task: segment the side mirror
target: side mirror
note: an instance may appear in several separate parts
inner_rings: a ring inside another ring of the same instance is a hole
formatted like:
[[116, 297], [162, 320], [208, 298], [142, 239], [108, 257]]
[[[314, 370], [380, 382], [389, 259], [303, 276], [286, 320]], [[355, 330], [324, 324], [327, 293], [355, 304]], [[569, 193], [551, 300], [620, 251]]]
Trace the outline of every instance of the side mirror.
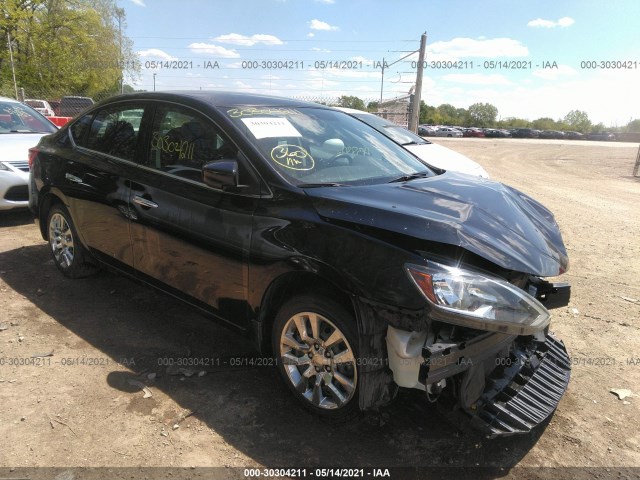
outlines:
[[223, 190], [229, 188], [234, 188], [239, 186], [238, 164], [236, 160], [218, 160], [205, 164], [202, 168], [203, 181], [207, 185], [213, 188]]

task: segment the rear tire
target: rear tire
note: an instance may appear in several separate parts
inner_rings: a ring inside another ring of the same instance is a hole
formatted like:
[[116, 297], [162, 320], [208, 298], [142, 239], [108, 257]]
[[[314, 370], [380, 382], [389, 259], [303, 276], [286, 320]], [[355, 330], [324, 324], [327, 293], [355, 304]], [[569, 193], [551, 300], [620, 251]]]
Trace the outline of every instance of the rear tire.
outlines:
[[359, 383], [358, 346], [355, 319], [346, 309], [339, 304], [326, 298], [303, 295], [294, 298], [283, 305], [276, 316], [273, 328], [272, 343], [273, 351], [278, 361], [278, 369], [284, 382], [298, 400], [307, 409], [325, 419], [335, 422], [345, 421], [355, 416], [359, 411]]
[[59, 204], [52, 206], [48, 213], [47, 222], [48, 241], [56, 267], [66, 276], [70, 278], [80, 278], [88, 276], [96, 272], [96, 268], [86, 262], [86, 251], [80, 242], [74, 225], [70, 215], [65, 207]]

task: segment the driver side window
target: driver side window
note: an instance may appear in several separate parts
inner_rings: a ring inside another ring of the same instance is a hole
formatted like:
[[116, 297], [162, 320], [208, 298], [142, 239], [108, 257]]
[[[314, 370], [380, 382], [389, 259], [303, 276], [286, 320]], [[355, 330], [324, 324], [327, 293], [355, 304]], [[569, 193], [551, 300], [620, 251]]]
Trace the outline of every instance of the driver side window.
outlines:
[[165, 105], [158, 107], [151, 130], [148, 166], [177, 176], [195, 181], [202, 182], [202, 168], [205, 164], [218, 159], [235, 159], [238, 152], [234, 145], [225, 137], [211, 121], [193, 111], [173, 105]]

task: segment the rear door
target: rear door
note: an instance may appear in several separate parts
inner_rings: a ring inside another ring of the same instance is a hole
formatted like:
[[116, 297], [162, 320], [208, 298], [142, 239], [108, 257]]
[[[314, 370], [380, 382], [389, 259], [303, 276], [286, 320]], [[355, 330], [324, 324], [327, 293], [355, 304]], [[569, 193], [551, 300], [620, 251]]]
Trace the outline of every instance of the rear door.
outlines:
[[259, 197], [257, 188], [252, 188], [256, 178], [243, 163], [241, 169], [241, 182], [250, 185], [241, 192], [228, 192], [207, 187], [202, 181], [202, 165], [217, 159], [237, 159], [242, 156], [239, 150], [209, 118], [195, 110], [172, 103], [158, 102], [146, 141], [146, 157], [135, 180], [131, 184], [129, 203], [136, 216], [131, 225], [135, 268], [143, 279], [175, 295], [186, 299], [225, 320], [243, 328], [247, 326], [248, 255], [251, 238], [253, 214]]
[[148, 105], [144, 102], [118, 102], [81, 117], [70, 129], [75, 146], [64, 166], [63, 188], [73, 218], [84, 244], [101, 260], [122, 270], [132, 272], [133, 258], [129, 224], [131, 216], [135, 214], [129, 207], [130, 178], [135, 177], [141, 152], [143, 118]]

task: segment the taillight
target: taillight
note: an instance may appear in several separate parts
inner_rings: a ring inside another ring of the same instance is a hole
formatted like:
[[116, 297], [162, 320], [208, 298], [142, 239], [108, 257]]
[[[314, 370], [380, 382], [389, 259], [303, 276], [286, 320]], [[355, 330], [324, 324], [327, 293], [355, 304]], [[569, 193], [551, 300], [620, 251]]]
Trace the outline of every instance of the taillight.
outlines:
[[29, 149], [28, 162], [29, 168], [31, 171], [33, 163], [35, 160], [40, 150], [36, 147], [34, 147]]

